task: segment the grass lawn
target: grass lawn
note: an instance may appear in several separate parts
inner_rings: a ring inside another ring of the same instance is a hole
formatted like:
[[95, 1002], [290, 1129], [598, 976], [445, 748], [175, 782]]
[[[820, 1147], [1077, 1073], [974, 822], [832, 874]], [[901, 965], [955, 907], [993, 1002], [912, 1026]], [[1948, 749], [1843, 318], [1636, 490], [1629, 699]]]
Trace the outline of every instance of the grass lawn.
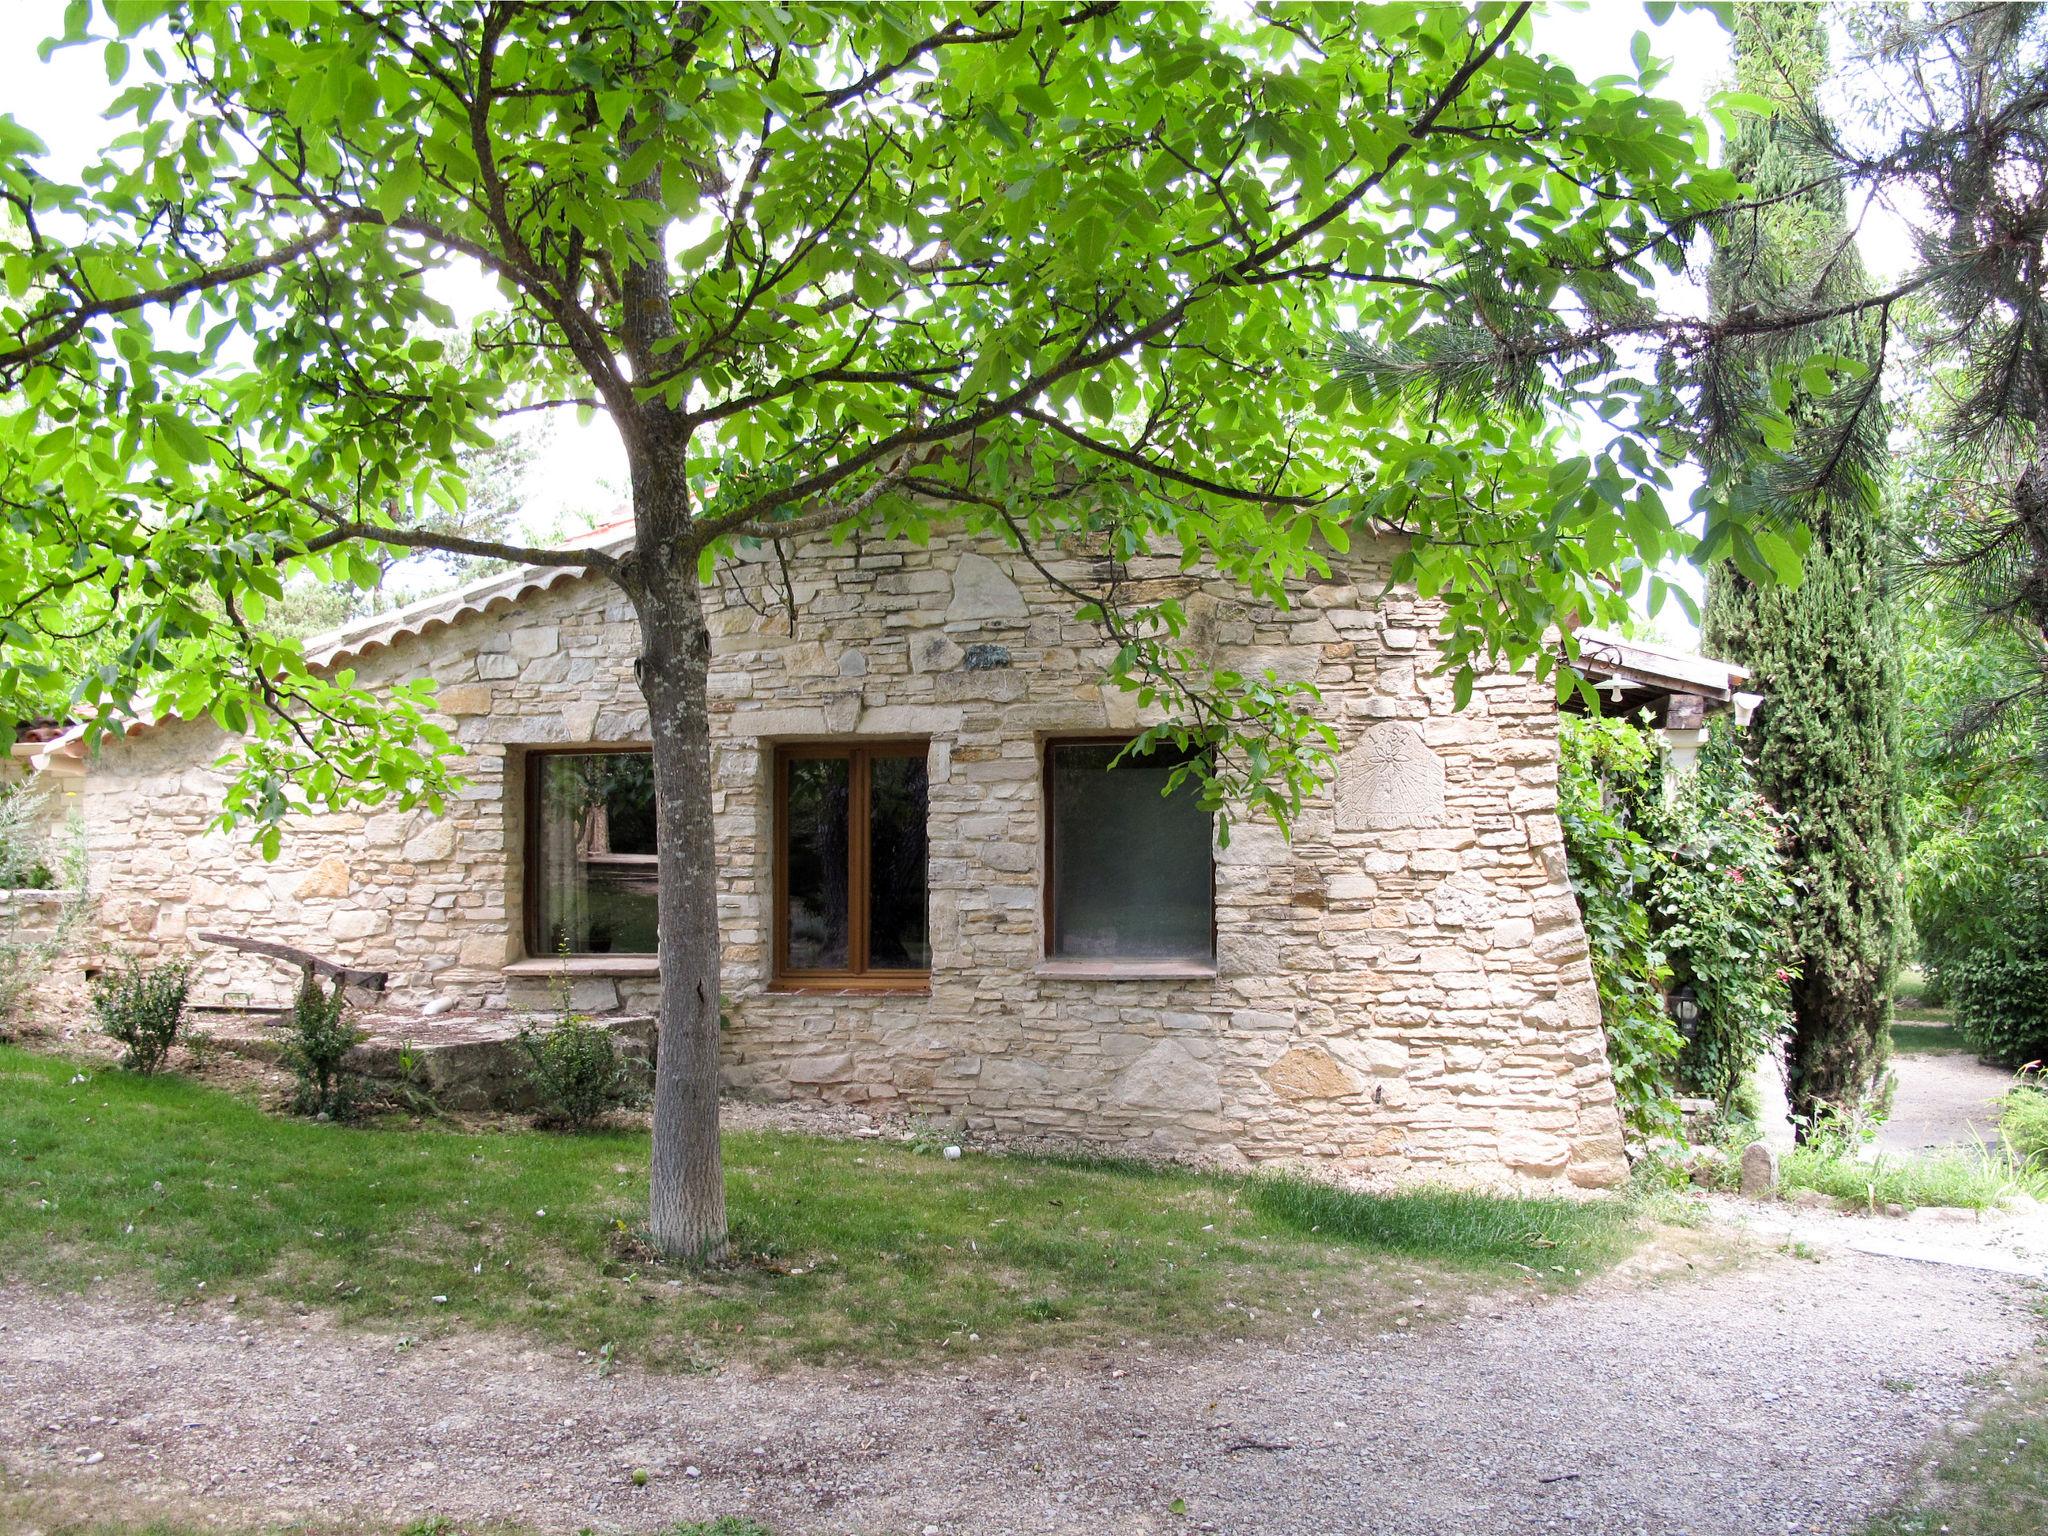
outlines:
[[1898, 1010], [1891, 1031], [1893, 1050], [1905, 1054], [1967, 1051], [1969, 1048], [1943, 1012], [1931, 1010], [1910, 1015], [1904, 1010]]
[[740, 1355], [757, 1360], [935, 1358], [938, 1351], [1284, 1332], [1323, 1307], [1326, 1322], [1371, 1322], [1421, 1275], [1448, 1282], [1569, 1284], [1632, 1251], [1641, 1227], [1624, 1202], [1498, 1199], [1431, 1191], [1368, 1198], [1275, 1179], [1232, 1179], [1139, 1164], [972, 1154], [954, 1163], [900, 1145], [748, 1132], [725, 1137], [734, 1264], [708, 1272], [654, 1263], [633, 1235], [646, 1204], [646, 1134], [471, 1133], [445, 1128], [349, 1128], [270, 1117], [248, 1098], [181, 1077], [145, 1078], [0, 1046], [0, 1274], [49, 1286], [141, 1279], [176, 1301], [306, 1304], [406, 1336], [498, 1327], [670, 1369]]
[[1907, 1054], [1959, 1051], [1970, 1049], [1953, 1026], [1952, 1012], [1947, 1008], [1930, 1006], [1926, 998], [1927, 978], [1918, 967], [1908, 967], [1900, 974], [1894, 993], [1894, 1020], [1890, 1034], [1893, 1050]]

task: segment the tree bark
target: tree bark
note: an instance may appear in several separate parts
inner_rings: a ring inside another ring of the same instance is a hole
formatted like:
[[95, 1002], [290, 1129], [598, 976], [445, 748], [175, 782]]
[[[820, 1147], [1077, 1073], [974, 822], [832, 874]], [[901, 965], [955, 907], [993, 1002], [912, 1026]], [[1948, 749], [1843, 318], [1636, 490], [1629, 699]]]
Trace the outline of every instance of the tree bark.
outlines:
[[717, 914], [718, 859], [713, 828], [710, 737], [707, 699], [710, 641], [693, 561], [681, 558], [662, 537], [660, 520], [645, 519], [634, 579], [628, 583], [639, 613], [642, 641], [640, 684], [648, 705], [658, 832], [660, 993], [658, 1004], [649, 1233], [652, 1243], [664, 1256], [712, 1263], [727, 1256], [728, 1238], [719, 1130], [720, 948]]

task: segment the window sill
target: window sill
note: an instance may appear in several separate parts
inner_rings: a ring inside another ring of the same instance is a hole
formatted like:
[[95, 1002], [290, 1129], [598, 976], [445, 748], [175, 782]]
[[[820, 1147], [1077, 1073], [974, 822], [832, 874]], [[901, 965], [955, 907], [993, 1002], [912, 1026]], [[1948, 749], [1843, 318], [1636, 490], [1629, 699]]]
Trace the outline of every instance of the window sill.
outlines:
[[501, 974], [508, 977], [552, 977], [562, 975], [573, 977], [653, 977], [659, 975], [659, 957], [655, 955], [626, 955], [593, 954], [539, 959], [525, 959], [507, 964], [501, 968]]
[[771, 980], [765, 990], [772, 994], [804, 994], [883, 995], [928, 997], [931, 991], [929, 974], [897, 976], [778, 977]]
[[1196, 961], [1156, 961], [1109, 959], [1047, 959], [1034, 966], [1033, 974], [1042, 978], [1109, 981], [1192, 980], [1216, 980], [1218, 973], [1215, 964]]

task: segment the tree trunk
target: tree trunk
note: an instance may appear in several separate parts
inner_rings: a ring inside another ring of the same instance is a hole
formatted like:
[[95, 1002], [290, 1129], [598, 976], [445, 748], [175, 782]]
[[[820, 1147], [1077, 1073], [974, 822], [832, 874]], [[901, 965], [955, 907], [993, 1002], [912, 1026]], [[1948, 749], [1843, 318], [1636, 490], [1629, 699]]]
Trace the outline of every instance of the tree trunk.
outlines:
[[643, 534], [641, 567], [633, 584], [642, 633], [640, 684], [648, 705], [658, 832], [660, 974], [649, 1229], [653, 1245], [667, 1257], [714, 1262], [727, 1256], [728, 1238], [719, 1131], [720, 949], [717, 915], [718, 862], [713, 825], [707, 682], [711, 646], [693, 562], [664, 558]]

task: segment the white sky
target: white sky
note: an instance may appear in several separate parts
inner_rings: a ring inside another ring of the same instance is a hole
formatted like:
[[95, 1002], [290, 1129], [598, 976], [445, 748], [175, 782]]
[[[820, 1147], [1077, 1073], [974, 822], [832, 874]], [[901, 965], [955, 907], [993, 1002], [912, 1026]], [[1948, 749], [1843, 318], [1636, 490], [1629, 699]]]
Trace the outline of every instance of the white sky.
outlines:
[[[107, 133], [99, 115], [112, 96], [98, 47], [61, 50], [45, 65], [35, 56], [38, 42], [61, 31], [63, 0], [7, 0], [0, 8], [0, 108], [40, 136], [51, 147], [50, 169], [59, 176], [82, 166]], [[1637, 30], [1649, 31], [1653, 53], [1673, 68], [1658, 90], [1696, 112], [1727, 81], [1728, 35], [1702, 11], [1678, 11], [1663, 27], [1652, 26], [1635, 0], [1589, 0], [1583, 4], [1551, 4], [1538, 11], [1535, 39], [1585, 78], [1616, 75], [1634, 78], [1629, 44]], [[564, 411], [531, 477], [527, 523], [533, 532], [584, 524], [607, 513], [624, 499], [628, 476], [615, 434], [602, 419], [582, 428]], [[1867, 266], [1879, 277], [1897, 274], [1911, 257], [1903, 223], [1882, 213], [1866, 225], [1861, 241]], [[438, 294], [465, 316], [490, 304], [493, 293], [479, 275], [452, 272]], [[1676, 605], [1670, 605], [1656, 626], [1672, 641], [1690, 645], [1695, 637]], [[1672, 495], [1672, 512], [1680, 515], [1698, 479], [1688, 476]], [[1697, 593], [1698, 575], [1687, 567], [1672, 573]]]

